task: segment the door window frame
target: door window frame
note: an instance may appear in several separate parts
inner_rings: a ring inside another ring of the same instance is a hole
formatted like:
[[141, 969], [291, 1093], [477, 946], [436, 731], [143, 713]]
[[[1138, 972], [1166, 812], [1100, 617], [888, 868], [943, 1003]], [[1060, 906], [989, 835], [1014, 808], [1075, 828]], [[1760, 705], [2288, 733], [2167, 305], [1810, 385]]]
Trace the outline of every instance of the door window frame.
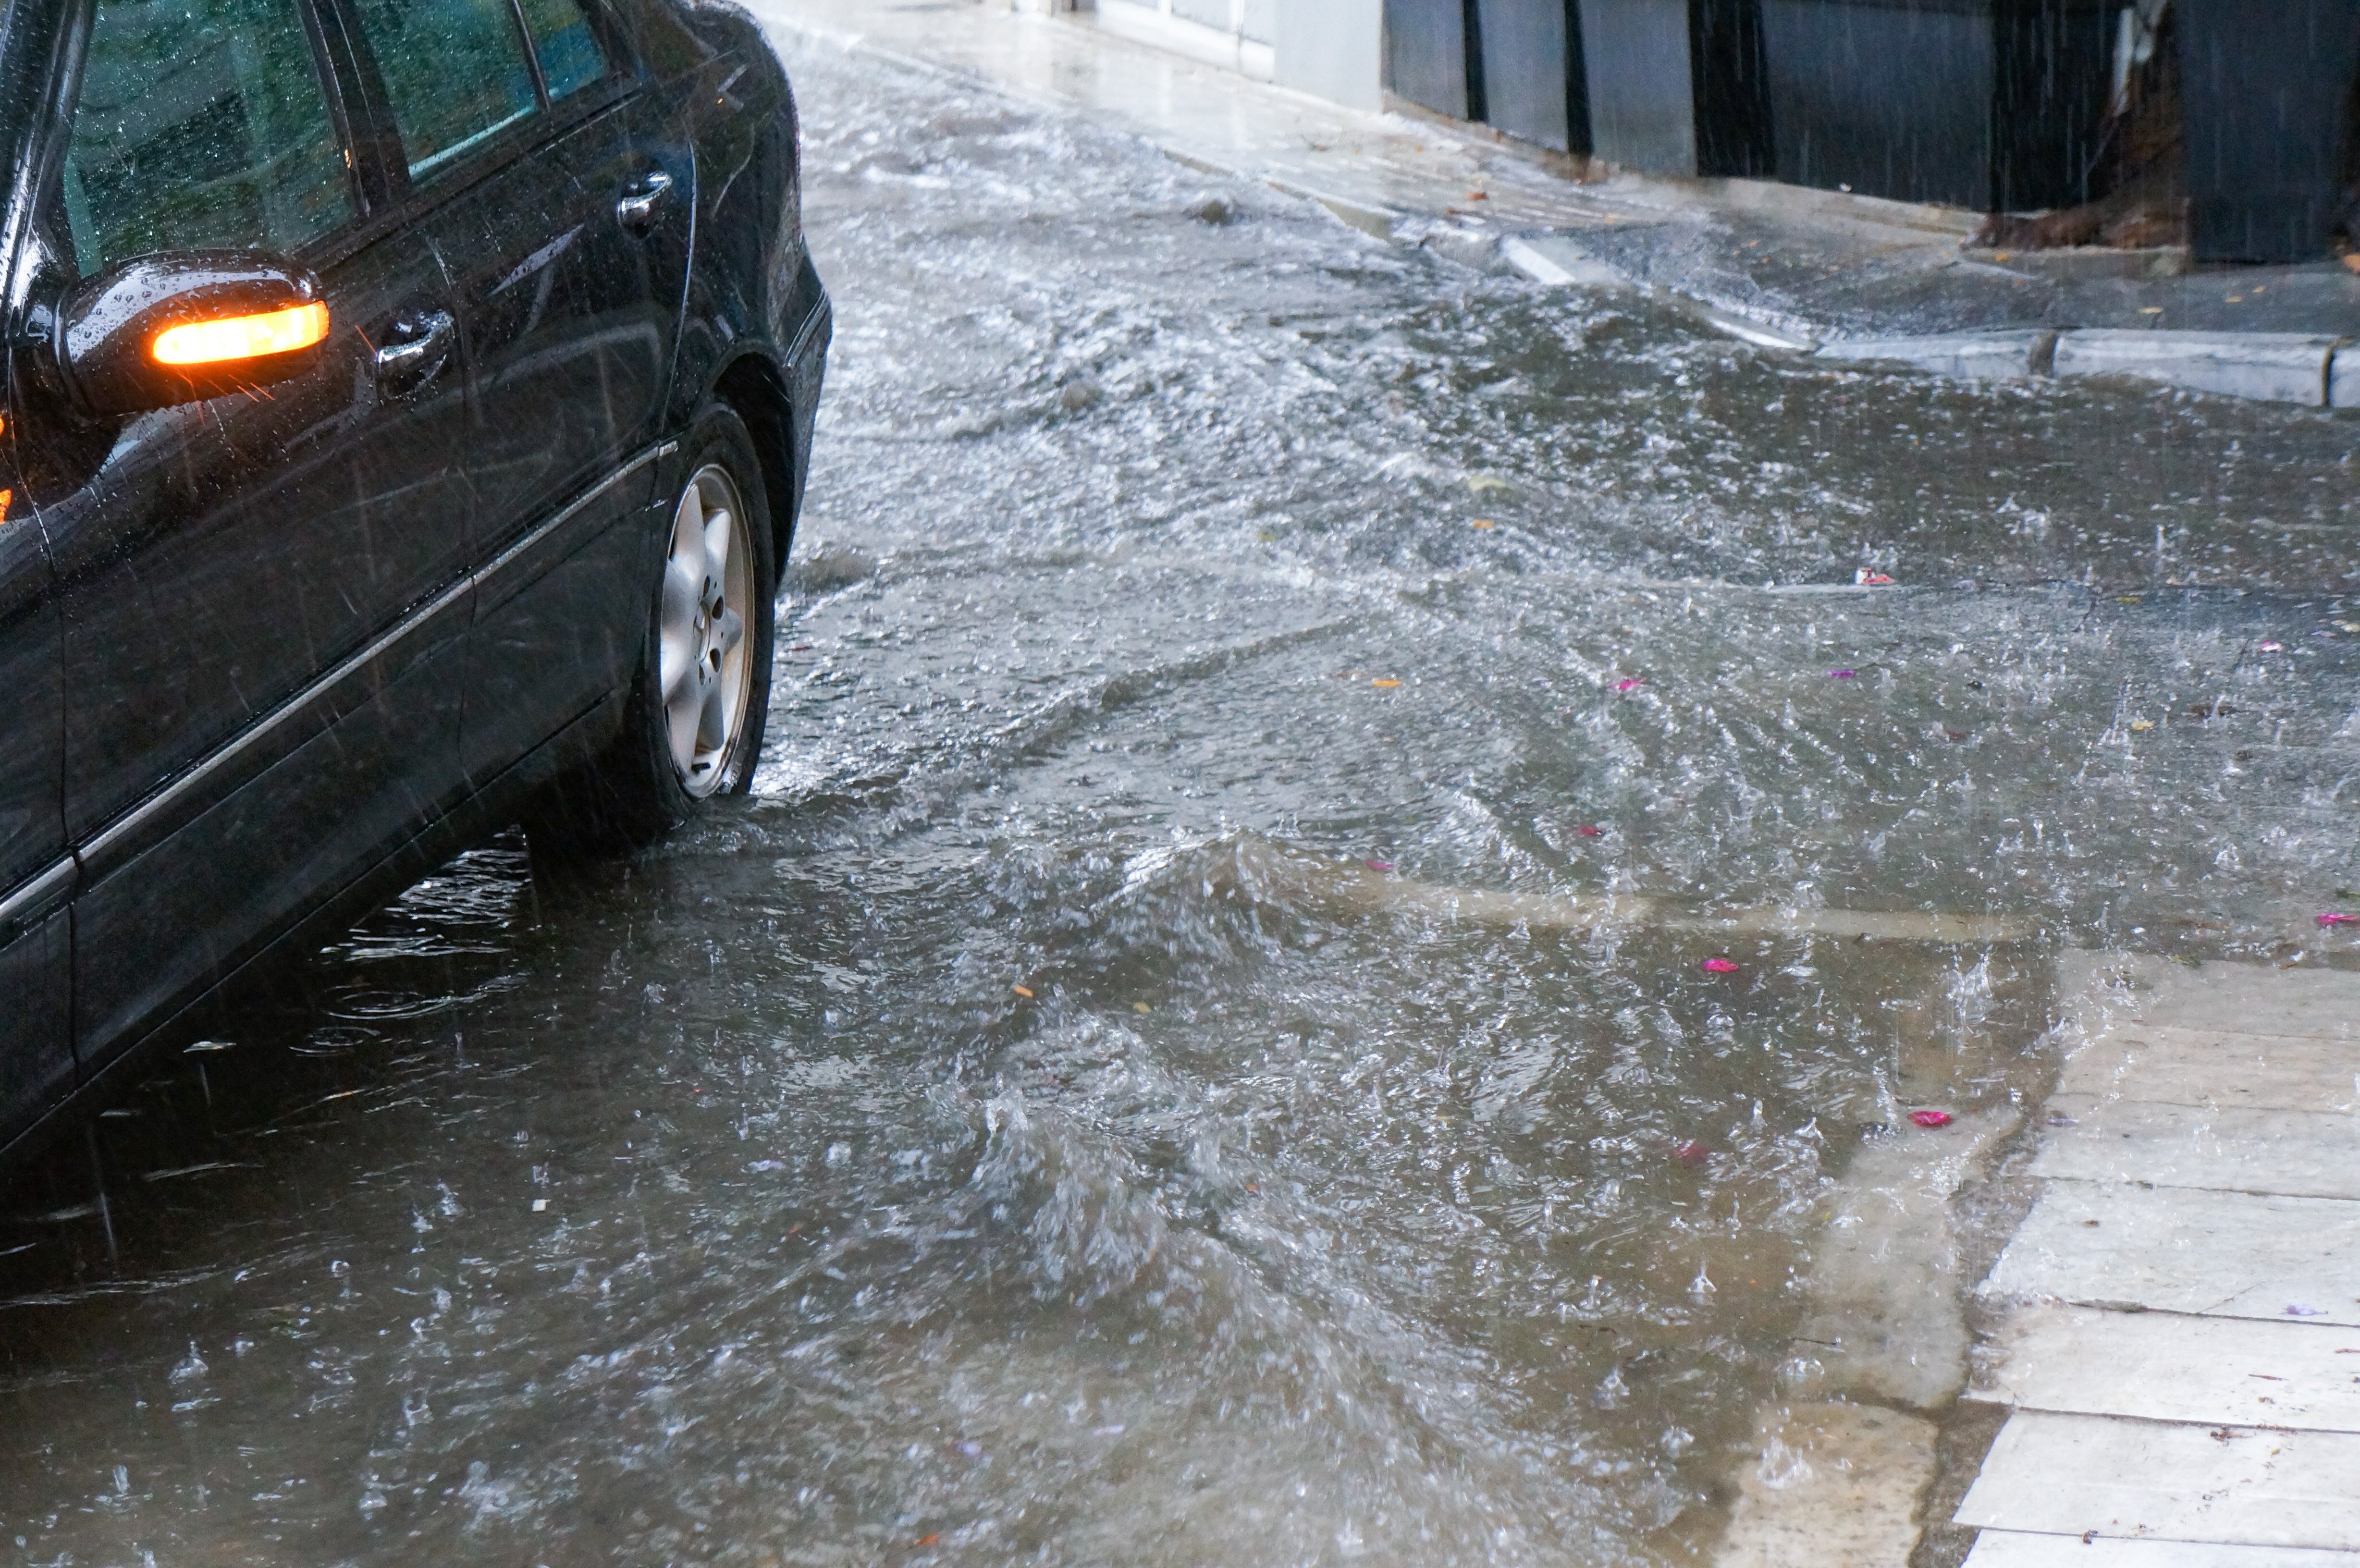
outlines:
[[646, 76], [628, 33], [601, 0], [576, 0], [609, 62], [605, 79], [551, 101], [539, 55], [519, 0], [506, 2], [534, 85], [535, 107], [413, 178], [394, 116], [391, 97], [351, 0], [311, 0], [338, 36], [354, 77], [355, 101], [364, 107], [371, 182], [386, 191], [388, 208], [402, 223], [443, 203], [515, 159], [554, 140], [640, 91]]
[[[33, 266], [64, 267], [79, 277], [65, 216], [64, 172], [72, 140], [74, 120], [98, 0], [73, 0], [64, 10], [51, 53], [31, 169], [16, 196], [21, 209], [11, 216], [15, 241], [12, 270]], [[314, 79], [328, 112], [330, 126], [345, 167], [345, 187], [352, 209], [350, 217], [282, 255], [298, 264], [320, 270], [359, 246], [388, 203], [364, 173], [365, 159], [355, 136], [353, 82], [338, 62], [315, 0], [286, 0], [296, 15], [311, 52]], [[10, 299], [21, 301], [27, 278], [19, 271], [10, 278]]]

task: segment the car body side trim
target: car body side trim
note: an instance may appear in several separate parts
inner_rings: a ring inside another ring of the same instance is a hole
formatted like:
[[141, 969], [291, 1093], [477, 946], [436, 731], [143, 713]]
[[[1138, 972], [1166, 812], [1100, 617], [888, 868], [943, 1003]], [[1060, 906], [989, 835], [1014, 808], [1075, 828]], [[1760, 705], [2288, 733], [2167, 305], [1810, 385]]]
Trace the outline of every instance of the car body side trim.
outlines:
[[800, 368], [804, 356], [812, 347], [814, 337], [832, 338], [833, 318], [832, 302], [824, 295], [808, 312], [797, 332], [792, 343], [784, 357], [789, 365]]
[[[265, 738], [284, 723], [489, 582], [608, 490], [639, 470], [677, 450], [676, 441], [649, 447], [586, 490], [483, 566], [452, 584], [345, 659], [296, 692], [262, 719], [158, 792], [121, 816], [78, 848], [75, 860], [82, 862], [102, 858], [193, 789]], [[25, 893], [10, 897], [7, 908]]]
[[47, 914], [71, 893], [78, 877], [79, 863], [70, 855], [18, 884], [0, 902], [0, 943], [11, 939], [22, 927], [29, 926]]
[[645, 449], [629, 462], [582, 493], [549, 518], [529, 530], [467, 579], [466, 586], [480, 588], [490, 585], [503, 572], [556, 531], [605, 492], [642, 467], [671, 455], [679, 449], [677, 441], [667, 441]]

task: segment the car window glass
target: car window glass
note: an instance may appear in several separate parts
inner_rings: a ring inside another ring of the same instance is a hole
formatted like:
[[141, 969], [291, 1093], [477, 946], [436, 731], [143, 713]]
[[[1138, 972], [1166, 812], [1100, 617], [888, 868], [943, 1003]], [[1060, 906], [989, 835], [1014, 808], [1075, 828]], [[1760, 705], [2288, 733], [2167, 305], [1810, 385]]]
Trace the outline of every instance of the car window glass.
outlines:
[[63, 176], [64, 203], [77, 266], [84, 276], [126, 257], [169, 249], [211, 247], [291, 251], [355, 215], [347, 165], [332, 123], [311, 49], [291, 0], [98, 0], [93, 16]]
[[581, 7], [572, 0], [522, 0], [521, 4], [549, 95], [552, 101], [606, 78], [609, 63]]
[[510, 0], [359, 0], [355, 8], [388, 95], [410, 172], [417, 176], [446, 162], [538, 107], [531, 70]]

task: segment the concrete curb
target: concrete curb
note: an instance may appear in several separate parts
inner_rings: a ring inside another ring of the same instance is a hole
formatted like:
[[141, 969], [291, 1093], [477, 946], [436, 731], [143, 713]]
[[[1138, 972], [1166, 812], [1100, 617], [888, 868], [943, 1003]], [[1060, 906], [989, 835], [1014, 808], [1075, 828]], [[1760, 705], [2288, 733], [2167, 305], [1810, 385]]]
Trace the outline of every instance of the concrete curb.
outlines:
[[2209, 394], [2317, 408], [2360, 408], [2360, 345], [2323, 334], [2090, 329], [2041, 329], [1861, 338], [1828, 337], [1806, 321], [1638, 283], [1619, 270], [1589, 256], [1577, 241], [1558, 234], [1494, 237], [1442, 224], [1410, 222], [1396, 236], [1466, 265], [1482, 267], [1496, 260], [1544, 287], [1633, 288], [1677, 306], [1711, 329], [1754, 344], [1842, 364], [1902, 365], [1956, 379], [1983, 380], [2076, 376], [2127, 377]]
[[1838, 340], [1822, 344], [1816, 357], [1843, 363], [1892, 363], [1964, 379], [2001, 379], [2028, 376], [2114, 376], [2142, 380], [2217, 395], [2318, 408], [2360, 408], [2360, 351], [2343, 339], [2314, 334], [2190, 332], [2158, 331], [2074, 330], [2070, 331], [1944, 334], [1922, 337]]
[[2328, 377], [2328, 406], [2338, 408], [2360, 408], [2360, 347], [2340, 347], [2330, 363]]
[[1844, 363], [1893, 363], [1964, 379], [2001, 379], [2028, 376], [2113, 376], [2143, 380], [2211, 394], [2319, 408], [2360, 408], [2360, 351], [2338, 337], [2313, 334], [2195, 332], [2158, 331], [2070, 330], [2067, 331], [1943, 334], [1924, 337], [1838, 340], [1822, 344], [1816, 357]]
[[2059, 376], [2123, 376], [2218, 394], [2318, 408], [2329, 406], [2331, 366], [2343, 340], [2329, 336], [2281, 333], [2216, 333], [2149, 331], [2078, 331], [2060, 336], [2054, 371]]
[[1512, 267], [1535, 281], [1552, 286], [1582, 286], [1606, 288], [1631, 288], [1633, 280], [1619, 269], [1578, 252], [1554, 255], [1524, 238], [1510, 238], [1499, 244], [1500, 256]]
[[2028, 331], [1833, 340], [1820, 344], [1817, 357], [1839, 362], [1898, 364], [1960, 379], [2002, 379], [2049, 375], [2060, 335], [2052, 331]]

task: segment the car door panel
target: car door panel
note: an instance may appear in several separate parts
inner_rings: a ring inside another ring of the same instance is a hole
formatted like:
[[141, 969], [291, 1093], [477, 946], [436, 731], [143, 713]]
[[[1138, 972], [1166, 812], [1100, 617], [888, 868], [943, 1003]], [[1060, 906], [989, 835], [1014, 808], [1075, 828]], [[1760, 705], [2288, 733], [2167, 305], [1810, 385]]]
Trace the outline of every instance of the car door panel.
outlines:
[[[368, 75], [409, 158], [410, 209], [451, 276], [465, 340], [473, 416], [466, 449], [486, 566], [471, 635], [461, 754], [469, 778], [485, 780], [625, 681], [639, 652], [651, 479], [643, 460], [656, 435], [683, 289], [690, 172], [683, 156], [667, 164], [639, 144], [638, 86], [603, 16], [562, 0], [342, 0], [372, 64]], [[441, 40], [444, 70], [430, 78], [417, 54], [423, 40]], [[535, 109], [519, 119], [512, 112], [519, 70], [533, 85]]]
[[479, 409], [471, 461], [490, 527], [516, 534], [611, 472], [619, 456], [651, 432], [672, 333], [670, 312], [651, 309], [654, 280], [642, 246], [622, 229], [615, 206], [650, 169], [626, 156], [622, 105], [613, 105], [573, 125], [457, 194], [425, 221], [460, 298]]
[[0, 417], [0, 690], [8, 693], [7, 743], [0, 748], [0, 898], [51, 866], [64, 855], [65, 844], [59, 789], [59, 759], [63, 726], [57, 622], [49, 558], [38, 522], [16, 471], [4, 415]]
[[5, 746], [0, 746], [0, 1145], [70, 1091], [75, 1075], [69, 1008], [70, 915], [63, 906], [74, 885], [74, 863], [66, 855], [59, 784], [63, 712], [57, 623], [49, 561], [37, 518], [23, 498], [4, 433], [0, 431], [0, 690], [8, 693]]
[[4, 1146], [71, 1093], [76, 1078], [71, 1024], [71, 912], [60, 909], [26, 925], [10, 921], [11, 934], [0, 940], [0, 997], [5, 997], [6, 1047], [0, 1060], [0, 1148]]
[[470, 642], [462, 755], [472, 780], [485, 781], [628, 680], [641, 654], [660, 537], [650, 496], [661, 448], [650, 448], [614, 470], [514, 544], [480, 583]]
[[[258, 398], [223, 398], [137, 417], [101, 452], [61, 430], [32, 479], [58, 553], [69, 686], [107, 697], [75, 713], [66, 754], [68, 831], [86, 840], [165, 782], [266, 717], [309, 681], [467, 565], [464, 473], [434, 439], [459, 434], [464, 419], [455, 373], [418, 400], [379, 398], [371, 341], [440, 301], [441, 278], [430, 253], [397, 241], [329, 270], [328, 299], [340, 330], [322, 367]], [[56, 417], [29, 413], [37, 428]]]
[[[74, 1008], [85, 1076], [150, 1021], [208, 985], [458, 795], [456, 743], [472, 508], [462, 461], [466, 413], [448, 288], [432, 247], [401, 229], [369, 230], [346, 195], [350, 218], [294, 253], [318, 269], [333, 331], [314, 369], [261, 390], [104, 422], [82, 419], [38, 388], [20, 392], [27, 494], [40, 510], [56, 577], [68, 710], [62, 763], [65, 830], [80, 848], [84, 880], [75, 904]], [[109, 226], [109, 200], [168, 208], [181, 229], [228, 225], [235, 240], [246, 206], [224, 220], [202, 209], [224, 180], [199, 157], [158, 161], [152, 147], [190, 146], [198, 122], [268, 125], [291, 92], [322, 93], [320, 77], [252, 84], [253, 30], [227, 27], [249, 10], [283, 27], [290, 0], [201, 0], [178, 15], [236, 36], [249, 110], [224, 120], [209, 100], [180, 123], [174, 82], [186, 52], [136, 30], [118, 48], [117, 78], [144, 68], [164, 83], [140, 97], [117, 80], [75, 198], [71, 177], [52, 272], [88, 271], [118, 245], [157, 243], [125, 218]], [[158, 169], [193, 169], [204, 180], [191, 199]], [[107, 168], [115, 142], [136, 153], [137, 177]], [[107, 38], [108, 6], [137, 0], [98, 0], [93, 55]], [[212, 82], [176, 93], [194, 102]]]
[[[691, 169], [670, 170], [634, 137], [636, 94], [578, 121], [436, 215], [432, 229], [460, 297], [478, 408], [470, 450], [486, 528], [511, 539], [566, 517], [547, 545], [515, 561], [479, 597], [462, 747], [471, 774], [484, 774], [628, 680], [639, 654], [651, 568], [653, 474], [642, 464], [656, 441], [676, 329], [685, 245], [673, 236], [693, 199]], [[644, 227], [627, 227], [618, 207], [653, 195]]]
[[263, 402], [224, 398], [160, 415], [55, 504], [68, 683], [117, 693], [106, 713], [67, 742], [67, 797], [89, 884], [80, 898], [77, 1008], [94, 1052], [217, 978], [297, 917], [307, 902], [363, 871], [457, 797], [458, 682], [468, 609], [470, 497], [456, 456], [466, 416], [456, 365], [381, 382], [377, 353], [449, 310], [439, 264], [416, 238], [394, 234], [323, 269], [324, 292], [340, 332], [325, 364]]
[[76, 1008], [82, 1035], [92, 1042], [84, 1072], [103, 1068], [110, 1047], [129, 1042], [143, 1022], [162, 1017], [243, 964], [274, 938], [399, 849], [420, 828], [455, 803], [455, 791], [435, 789], [418, 757], [453, 753], [457, 711], [450, 675], [466, 627], [468, 587], [462, 582], [400, 628], [383, 651], [358, 658], [311, 702], [291, 707], [249, 747], [230, 754], [221, 788], [152, 828], [142, 822], [117, 841], [99, 840], [91, 884], [77, 900]]

